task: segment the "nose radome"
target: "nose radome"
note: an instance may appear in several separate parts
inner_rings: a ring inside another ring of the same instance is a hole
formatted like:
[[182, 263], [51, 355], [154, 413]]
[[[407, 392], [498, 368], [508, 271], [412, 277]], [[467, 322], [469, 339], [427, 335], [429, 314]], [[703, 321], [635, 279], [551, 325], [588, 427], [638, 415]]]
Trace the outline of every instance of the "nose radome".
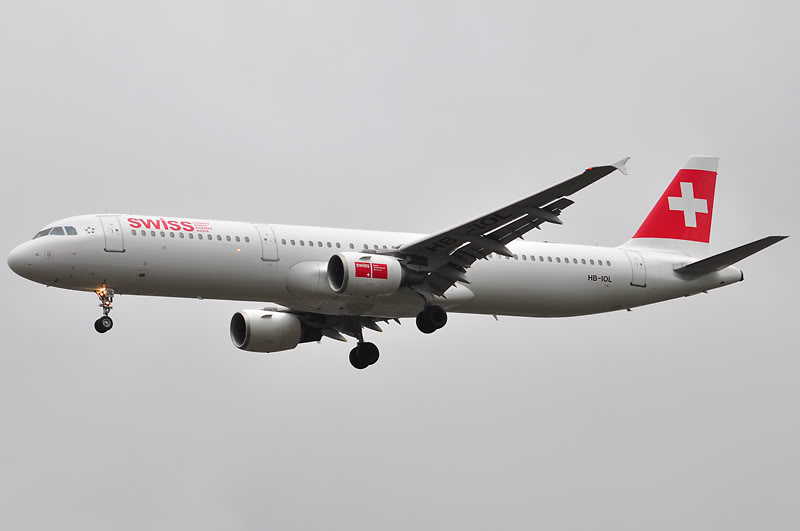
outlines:
[[23, 270], [25, 263], [23, 252], [20, 247], [22, 246], [18, 246], [14, 248], [8, 256], [7, 261], [9, 268], [17, 274], [23, 277]]

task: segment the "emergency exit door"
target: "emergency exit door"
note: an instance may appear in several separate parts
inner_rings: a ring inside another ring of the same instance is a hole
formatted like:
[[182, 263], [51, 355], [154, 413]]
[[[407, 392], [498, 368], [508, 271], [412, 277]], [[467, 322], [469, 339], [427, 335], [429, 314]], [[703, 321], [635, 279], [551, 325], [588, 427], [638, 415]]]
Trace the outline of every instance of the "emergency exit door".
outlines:
[[108, 215], [100, 215], [98, 217], [101, 223], [105, 240], [105, 251], [110, 252], [125, 252], [121, 223], [118, 216]]
[[641, 287], [646, 287], [646, 270], [645, 263], [641, 254], [634, 251], [625, 251], [626, 254], [630, 262], [632, 271], [631, 285]]
[[267, 261], [279, 261], [277, 241], [273, 229], [267, 225], [255, 225], [260, 235], [262, 250], [262, 260]]

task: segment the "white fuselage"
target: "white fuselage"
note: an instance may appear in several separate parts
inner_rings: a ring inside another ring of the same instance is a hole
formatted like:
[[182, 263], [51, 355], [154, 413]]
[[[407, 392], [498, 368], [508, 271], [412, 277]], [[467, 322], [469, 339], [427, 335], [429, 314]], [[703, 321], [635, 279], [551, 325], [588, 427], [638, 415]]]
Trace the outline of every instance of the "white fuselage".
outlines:
[[[48, 226], [74, 226], [78, 235], [50, 235], [25, 242], [13, 251], [8, 264], [20, 275], [43, 284], [70, 289], [92, 291], [106, 285], [119, 294], [273, 302], [296, 310], [338, 315], [356, 315], [378, 317], [413, 317], [424, 307], [425, 299], [411, 288], [401, 288], [396, 294], [370, 297], [355, 297], [335, 294], [327, 284], [326, 271], [329, 258], [336, 252], [359, 252], [389, 249], [420, 238], [419, 234], [206, 220], [185, 220], [193, 231], [168, 218], [131, 215], [88, 215], [64, 219]], [[436, 303], [453, 312], [543, 317], [583, 315], [625, 309], [702, 292], [742, 280], [742, 272], [734, 267], [693, 279], [674, 273], [674, 268], [692, 261], [688, 256], [672, 253], [591, 246], [518, 241], [507, 245], [516, 257], [508, 258], [497, 255], [477, 262], [468, 270], [469, 285], [459, 284], [447, 291], [446, 298], [436, 298]]]

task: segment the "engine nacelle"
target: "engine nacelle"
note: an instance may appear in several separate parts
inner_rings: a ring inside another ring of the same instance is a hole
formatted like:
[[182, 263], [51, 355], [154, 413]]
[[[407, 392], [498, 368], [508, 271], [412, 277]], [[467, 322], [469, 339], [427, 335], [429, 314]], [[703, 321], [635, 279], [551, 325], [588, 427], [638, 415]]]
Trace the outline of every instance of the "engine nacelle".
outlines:
[[303, 324], [297, 316], [287, 313], [258, 310], [243, 310], [234, 314], [230, 323], [230, 333], [233, 344], [239, 349], [254, 352], [276, 352], [293, 349], [300, 343], [321, 340], [321, 330], [309, 327]]
[[333, 255], [329, 260], [327, 270], [327, 276], [330, 289], [339, 294], [353, 296], [372, 296], [389, 295], [395, 293], [401, 286], [406, 273], [400, 261], [394, 257], [353, 252], [343, 252]]

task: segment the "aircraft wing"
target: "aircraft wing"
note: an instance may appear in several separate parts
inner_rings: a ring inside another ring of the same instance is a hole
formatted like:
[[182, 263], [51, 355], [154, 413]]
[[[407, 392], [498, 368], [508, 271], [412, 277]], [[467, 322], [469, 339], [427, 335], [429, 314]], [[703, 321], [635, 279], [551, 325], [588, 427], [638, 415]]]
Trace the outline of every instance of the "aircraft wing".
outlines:
[[440, 296], [456, 282], [470, 283], [466, 277], [466, 271], [474, 262], [495, 253], [507, 256], [512, 254], [505, 245], [544, 223], [562, 223], [559, 217], [562, 211], [574, 202], [567, 197], [617, 170], [627, 175], [625, 165], [629, 157], [610, 165], [592, 167], [575, 176], [538, 193], [452, 228], [406, 244], [390, 252], [405, 259], [412, 268], [429, 273], [424, 284], [431, 293]]

